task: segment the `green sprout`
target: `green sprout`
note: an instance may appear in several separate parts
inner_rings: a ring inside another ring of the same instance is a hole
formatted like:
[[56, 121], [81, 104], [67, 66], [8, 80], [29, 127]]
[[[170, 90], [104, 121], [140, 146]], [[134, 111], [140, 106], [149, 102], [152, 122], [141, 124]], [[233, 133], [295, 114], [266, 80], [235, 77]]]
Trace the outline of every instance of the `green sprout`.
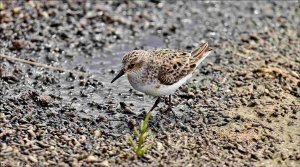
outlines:
[[151, 131], [149, 130], [147, 130], [148, 122], [151, 115], [151, 112], [148, 112], [145, 118], [141, 121], [140, 130], [139, 132], [136, 127], [135, 129], [134, 127], [134, 133], [137, 139], [138, 139], [137, 144], [133, 140], [133, 138], [130, 134], [128, 137], [129, 142], [134, 151], [138, 158], [143, 157], [145, 152], [152, 147], [152, 144], [145, 144], [145, 141], [147, 137], [151, 134]]
[[1, 0], [0, 3], [0, 10], [4, 10], [4, 4]]

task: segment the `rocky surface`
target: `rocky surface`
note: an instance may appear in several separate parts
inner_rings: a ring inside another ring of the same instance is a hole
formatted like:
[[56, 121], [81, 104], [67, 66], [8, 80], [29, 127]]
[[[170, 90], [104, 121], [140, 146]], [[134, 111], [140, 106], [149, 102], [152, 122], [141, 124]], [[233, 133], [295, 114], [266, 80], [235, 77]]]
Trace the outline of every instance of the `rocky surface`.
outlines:
[[[246, 2], [227, 1], [223, 2], [178, 1], [170, 3], [165, 1], [142, 2], [114, 1], [93, 3], [89, 1], [69, 1], [65, 3], [58, 1], [41, 2], [37, 1], [4, 1], [0, 7], [0, 55], [20, 58], [61, 68], [86, 73], [81, 74], [59, 71], [6, 59], [0, 58], [0, 166], [102, 166], [201, 166], [300, 166], [300, 76], [299, 3], [295, 1], [281, 2]], [[164, 47], [190, 50], [203, 40], [209, 41], [214, 50], [210, 57], [203, 63], [191, 81], [180, 88], [173, 97], [174, 110], [178, 118], [176, 122], [172, 113], [166, 111], [167, 107], [164, 103], [160, 104], [150, 121], [150, 127], [153, 133], [149, 141], [155, 144], [142, 159], [136, 159], [126, 137], [145, 115], [154, 102], [153, 98], [132, 90], [125, 77], [111, 86], [110, 82], [120, 65], [122, 55], [131, 50]]]

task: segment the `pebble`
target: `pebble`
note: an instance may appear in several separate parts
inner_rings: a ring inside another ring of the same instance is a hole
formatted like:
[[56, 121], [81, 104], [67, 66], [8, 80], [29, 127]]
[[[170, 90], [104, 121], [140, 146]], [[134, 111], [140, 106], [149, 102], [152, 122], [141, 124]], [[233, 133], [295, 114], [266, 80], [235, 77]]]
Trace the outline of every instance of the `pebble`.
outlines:
[[102, 167], [109, 167], [110, 165], [109, 166], [109, 161], [107, 160], [105, 160], [101, 162], [100, 165]]
[[23, 39], [18, 39], [20, 40], [14, 40], [12, 43], [12, 47], [15, 49], [19, 50], [24, 48], [28, 45], [28, 41], [27, 41]]
[[160, 142], [156, 142], [157, 146], [157, 150], [160, 152], [162, 152], [164, 149], [163, 144]]
[[94, 132], [94, 136], [97, 138], [101, 136], [101, 131], [99, 130], [95, 130]]
[[28, 132], [29, 133], [31, 138], [36, 138], [36, 135], [32, 129], [28, 130]]
[[97, 162], [98, 160], [98, 158], [96, 156], [90, 155], [84, 160], [87, 162]]
[[81, 135], [79, 138], [79, 142], [83, 143], [86, 142], [86, 136], [85, 135]]
[[35, 156], [29, 155], [28, 158], [29, 160], [35, 163], [39, 161], [38, 160]]

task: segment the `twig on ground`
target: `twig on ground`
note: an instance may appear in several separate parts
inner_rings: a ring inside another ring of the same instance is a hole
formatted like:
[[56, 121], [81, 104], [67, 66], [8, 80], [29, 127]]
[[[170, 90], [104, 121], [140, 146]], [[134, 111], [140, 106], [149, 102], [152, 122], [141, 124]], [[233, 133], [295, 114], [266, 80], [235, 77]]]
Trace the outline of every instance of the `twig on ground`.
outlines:
[[11, 60], [12, 61], [16, 61], [24, 63], [29, 64], [36, 66], [47, 68], [53, 70], [57, 70], [63, 72], [67, 72], [79, 75], [85, 75], [87, 74], [79, 71], [71, 70], [70, 70], [58, 67], [55, 67], [40, 63], [34, 62], [27, 60], [14, 57], [7, 56], [5, 55], [0, 55], [0, 58], [5, 59]]

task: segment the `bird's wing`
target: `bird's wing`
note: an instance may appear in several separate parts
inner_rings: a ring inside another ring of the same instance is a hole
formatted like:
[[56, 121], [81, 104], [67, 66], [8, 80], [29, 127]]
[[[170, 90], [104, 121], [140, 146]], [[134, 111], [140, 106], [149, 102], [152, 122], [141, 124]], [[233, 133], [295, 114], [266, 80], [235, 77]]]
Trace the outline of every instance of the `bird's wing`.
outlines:
[[209, 46], [207, 42], [206, 42], [202, 44], [192, 51], [191, 54], [190, 63], [192, 64], [196, 64], [197, 67], [209, 54], [212, 49]]
[[186, 70], [189, 63], [189, 60], [191, 56], [191, 54], [187, 52], [185, 52], [169, 49], [159, 49], [161, 50], [156, 50], [151, 53], [155, 55], [154, 58], [162, 60], [161, 63], [156, 64], [159, 65], [158, 78], [161, 84], [166, 85], [171, 85], [177, 82], [178, 81], [187, 74]]
[[156, 52], [153, 53], [161, 58], [159, 59], [163, 59], [163, 62], [160, 67], [158, 74], [158, 79], [161, 83], [162, 84], [167, 85], [171, 85], [177, 82], [181, 79], [190, 74], [194, 71], [201, 61], [210, 53], [207, 52], [211, 51], [211, 50], [206, 42], [198, 47], [191, 53], [173, 50], [167, 49], [159, 50], [155, 53]]

